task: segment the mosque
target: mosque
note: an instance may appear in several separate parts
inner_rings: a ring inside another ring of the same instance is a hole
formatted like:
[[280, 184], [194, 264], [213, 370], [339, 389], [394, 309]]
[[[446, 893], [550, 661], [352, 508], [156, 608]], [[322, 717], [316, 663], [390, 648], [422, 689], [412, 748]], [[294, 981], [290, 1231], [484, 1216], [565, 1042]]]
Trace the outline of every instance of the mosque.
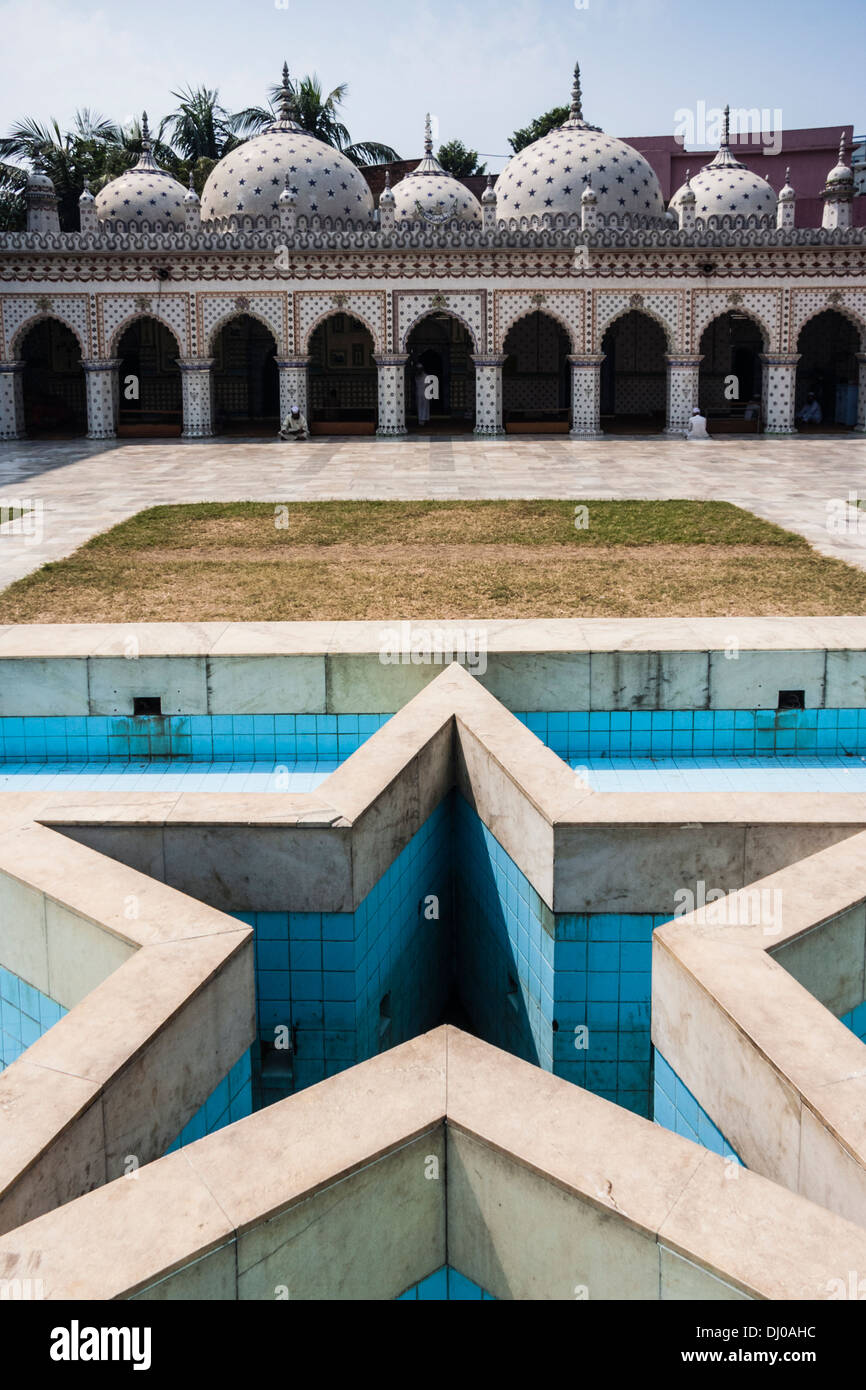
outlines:
[[609, 432], [681, 434], [696, 403], [709, 416], [711, 432], [789, 435], [810, 392], [819, 400], [824, 428], [866, 430], [866, 229], [852, 225], [856, 180], [843, 145], [825, 180], [821, 227], [795, 226], [796, 191], [788, 181], [777, 191], [732, 152], [727, 126], [715, 158], [689, 176], [665, 206], [659, 179], [644, 155], [584, 120], [578, 68], [567, 122], [515, 155], [479, 198], [435, 159], [428, 121], [425, 155], [416, 169], [374, 198], [362, 169], [297, 126], [286, 68], [275, 121], [216, 164], [200, 197], [158, 167], [146, 132], [138, 164], [80, 202], [80, 231], [61, 233], [54, 186], [39, 172], [29, 178], [27, 231], [0, 235], [0, 437], [131, 437], [271, 434], [292, 404], [301, 405], [315, 434], [401, 438], [418, 428], [417, 372], [433, 383], [428, 430], [477, 434], [566, 433], [576, 439], [596, 439]]

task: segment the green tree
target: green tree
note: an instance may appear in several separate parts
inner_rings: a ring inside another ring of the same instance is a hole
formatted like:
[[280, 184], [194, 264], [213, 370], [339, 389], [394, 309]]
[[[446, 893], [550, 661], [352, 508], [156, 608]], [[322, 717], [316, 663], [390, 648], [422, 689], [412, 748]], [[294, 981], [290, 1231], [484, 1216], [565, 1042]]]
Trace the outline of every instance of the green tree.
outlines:
[[485, 175], [487, 166], [478, 163], [478, 151], [468, 149], [460, 139], [454, 139], [440, 147], [437, 157], [443, 168], [448, 173], [457, 178], [463, 178], [475, 175]]
[[232, 115], [220, 104], [218, 89], [188, 87], [171, 95], [179, 102], [178, 107], [161, 121], [159, 127], [159, 138], [166, 134], [175, 159], [178, 154], [194, 164], [202, 158], [217, 161], [242, 142], [236, 132], [239, 116]]
[[[388, 145], [374, 141], [353, 142], [347, 128], [340, 118], [339, 108], [344, 102], [348, 93], [348, 84], [342, 83], [326, 95], [318, 76], [314, 74], [292, 81], [284, 70], [291, 98], [292, 117], [301, 128], [316, 138], [340, 151], [355, 165], [360, 166], [396, 161], [399, 157], [396, 151]], [[252, 107], [235, 114], [233, 127], [238, 134], [252, 135], [275, 121], [282, 89], [279, 85], [270, 89], [271, 108]]]
[[95, 189], [137, 160], [137, 153], [126, 143], [127, 137], [114, 123], [85, 108], [77, 112], [71, 130], [62, 131], [56, 118], [44, 125], [32, 118], [26, 118], [14, 125], [8, 136], [0, 141], [0, 160], [25, 160], [35, 170], [52, 178], [57, 198], [61, 229], [70, 230], [78, 227], [78, 199], [88, 178]]
[[26, 206], [24, 196], [27, 178], [26, 172], [16, 166], [0, 163], [0, 232], [18, 232], [26, 229]]
[[564, 106], [553, 108], [542, 115], [532, 120], [526, 128], [516, 130], [509, 140], [512, 150], [516, 153], [564, 124], [570, 117], [571, 112], [569, 107]]

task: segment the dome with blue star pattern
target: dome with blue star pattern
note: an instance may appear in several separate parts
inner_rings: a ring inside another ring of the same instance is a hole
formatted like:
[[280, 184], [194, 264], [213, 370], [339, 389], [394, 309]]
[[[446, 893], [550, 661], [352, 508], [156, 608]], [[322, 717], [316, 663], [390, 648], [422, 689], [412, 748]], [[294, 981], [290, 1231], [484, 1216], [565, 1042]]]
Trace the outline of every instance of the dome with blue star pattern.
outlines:
[[627, 213], [663, 225], [666, 213], [659, 181], [650, 163], [627, 143], [610, 136], [583, 121], [579, 71], [576, 67], [570, 120], [512, 156], [496, 183], [499, 219], [506, 222], [534, 215], [580, 214], [582, 193], [589, 183], [596, 196], [598, 214], [608, 217]]
[[464, 223], [480, 224], [482, 216], [480, 203], [471, 191], [458, 179], [446, 172], [433, 154], [430, 114], [426, 118], [425, 157], [414, 171], [403, 178], [393, 188], [395, 219], [397, 223], [425, 222], [442, 222], [455, 218]]
[[137, 164], [105, 185], [98, 193], [95, 200], [97, 217], [102, 225], [113, 226], [118, 220], [127, 224], [159, 222], [180, 228], [184, 227], [183, 200], [187, 190], [174, 178], [158, 166], [153, 157], [146, 112], [142, 120], [142, 151]]
[[374, 206], [371, 189], [357, 167], [341, 152], [304, 131], [293, 117], [293, 97], [288, 85], [288, 73], [285, 67], [279, 117], [255, 137], [239, 145], [220, 160], [208, 176], [201, 198], [201, 221], [221, 224], [234, 217], [272, 216], [279, 211], [280, 194], [287, 188], [295, 195], [295, 215], [309, 218], [316, 215], [366, 223], [372, 218]]
[[724, 131], [719, 151], [711, 162], [678, 189], [671, 199], [670, 208], [676, 212], [689, 187], [695, 198], [695, 218], [705, 220], [711, 216], [734, 215], [776, 215], [777, 195], [767, 181], [749, 169], [733, 155], [729, 147], [729, 108], [726, 106]]

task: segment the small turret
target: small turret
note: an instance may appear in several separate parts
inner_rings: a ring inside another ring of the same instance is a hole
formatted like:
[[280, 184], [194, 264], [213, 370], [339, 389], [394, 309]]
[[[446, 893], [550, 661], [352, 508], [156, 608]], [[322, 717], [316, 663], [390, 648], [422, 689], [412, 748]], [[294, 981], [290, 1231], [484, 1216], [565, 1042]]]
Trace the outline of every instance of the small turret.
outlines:
[[583, 231], [595, 231], [598, 225], [597, 197], [591, 186], [591, 180], [587, 179], [586, 186], [581, 197], [581, 226]]
[[498, 202], [492, 175], [488, 175], [487, 184], [481, 198], [482, 210], [482, 220], [483, 230], [488, 233], [496, 232], [498, 218], [497, 214]]
[[845, 161], [845, 135], [843, 130], [840, 137], [839, 154], [837, 163], [827, 176], [827, 181], [821, 195], [824, 200], [822, 227], [826, 229], [851, 226], [854, 191], [854, 177], [852, 168]]
[[29, 175], [25, 193], [27, 212], [27, 231], [47, 235], [58, 235], [60, 231], [58, 201], [52, 180], [45, 174], [34, 172]]
[[85, 179], [83, 190], [78, 201], [80, 234], [85, 235], [97, 235], [99, 231], [99, 225], [96, 207], [96, 200], [91, 190], [89, 180]]
[[287, 171], [285, 178], [285, 185], [278, 200], [280, 225], [281, 231], [292, 236], [295, 230], [297, 198], [294, 190], [290, 182], [290, 175]]
[[679, 200], [677, 209], [679, 229], [688, 231], [694, 229], [696, 216], [696, 196], [690, 181], [690, 170], [687, 170], [685, 184]]
[[379, 199], [380, 230], [387, 235], [393, 233], [395, 226], [395, 211], [396, 201], [391, 187], [390, 176], [390, 171], [386, 169], [385, 178], [385, 185]]
[[200, 230], [201, 222], [201, 205], [199, 196], [195, 189], [193, 172], [190, 170], [188, 190], [183, 199], [185, 226], [187, 233], [194, 234]]
[[778, 228], [792, 229], [795, 224], [795, 210], [796, 196], [795, 191], [790, 182], [790, 168], [786, 168], [785, 182], [778, 196], [776, 224]]

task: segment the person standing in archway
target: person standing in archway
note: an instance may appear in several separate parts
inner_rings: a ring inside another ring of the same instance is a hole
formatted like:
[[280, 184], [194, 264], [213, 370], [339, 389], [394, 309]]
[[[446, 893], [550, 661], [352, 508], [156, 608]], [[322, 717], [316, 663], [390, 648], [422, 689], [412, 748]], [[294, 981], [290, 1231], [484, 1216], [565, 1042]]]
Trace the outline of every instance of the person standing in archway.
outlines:
[[426, 424], [430, 421], [430, 402], [427, 392], [428, 376], [420, 362], [415, 371], [416, 405], [419, 425]]

